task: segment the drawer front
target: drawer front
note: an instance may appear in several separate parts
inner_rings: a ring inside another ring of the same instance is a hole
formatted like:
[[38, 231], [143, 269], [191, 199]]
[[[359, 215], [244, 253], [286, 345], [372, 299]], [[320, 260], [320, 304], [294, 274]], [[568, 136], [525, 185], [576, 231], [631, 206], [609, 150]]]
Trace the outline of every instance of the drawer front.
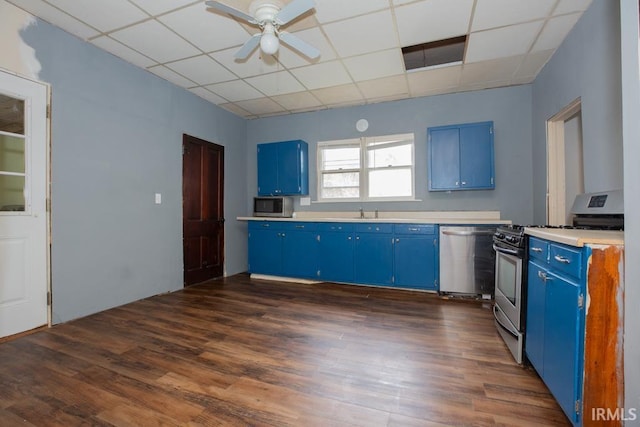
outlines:
[[281, 230], [282, 228], [282, 222], [272, 221], [249, 221], [248, 229], [250, 230], [263, 229], [268, 229]]
[[580, 279], [582, 276], [582, 252], [580, 249], [554, 244], [553, 243], [549, 245], [550, 256], [549, 259], [549, 264], [551, 269], [574, 277]]
[[342, 223], [318, 223], [317, 228], [318, 231], [329, 232], [353, 232], [354, 228], [354, 224]]
[[529, 257], [531, 258], [540, 260], [546, 263], [549, 247], [549, 243], [543, 240], [533, 237], [529, 237]]
[[387, 223], [382, 224], [366, 223], [360, 223], [355, 225], [355, 231], [359, 233], [371, 233], [388, 234], [392, 233], [393, 229], [393, 224]]
[[319, 223], [309, 222], [283, 222], [281, 229], [285, 231], [316, 231]]
[[415, 234], [424, 235], [431, 235], [436, 234], [436, 226], [432, 224], [394, 224], [394, 230], [396, 234], [411, 235], [417, 235]]

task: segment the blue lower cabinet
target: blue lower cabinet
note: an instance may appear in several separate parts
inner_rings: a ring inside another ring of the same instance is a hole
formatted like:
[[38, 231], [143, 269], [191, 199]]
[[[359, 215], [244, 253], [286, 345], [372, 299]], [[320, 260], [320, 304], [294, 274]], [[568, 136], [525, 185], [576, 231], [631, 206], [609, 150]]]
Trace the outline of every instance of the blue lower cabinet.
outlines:
[[282, 235], [281, 224], [277, 222], [255, 222], [251, 221], [249, 224], [249, 235], [248, 250], [249, 272], [254, 274], [277, 275], [281, 274], [282, 270], [282, 253], [281, 249], [282, 241]]
[[528, 265], [527, 293], [526, 330], [526, 354], [529, 360], [539, 373], [542, 374], [544, 369], [545, 309], [546, 295], [546, 285], [544, 279], [546, 272], [545, 268], [541, 266], [536, 262], [530, 261]]
[[393, 277], [393, 243], [392, 224], [357, 224], [355, 232], [355, 282], [361, 284], [378, 285], [391, 286]]
[[437, 234], [436, 227], [432, 225], [425, 227], [418, 225], [403, 225], [396, 227], [394, 246], [394, 286], [417, 289], [432, 290], [438, 290], [437, 280], [438, 250]]
[[355, 242], [352, 224], [343, 224], [329, 223], [327, 224], [320, 224], [318, 233], [319, 239], [318, 270], [318, 279], [328, 281], [349, 283], [354, 282], [354, 258]]
[[312, 279], [317, 278], [319, 245], [315, 223], [304, 223], [287, 223], [282, 231], [282, 276]]

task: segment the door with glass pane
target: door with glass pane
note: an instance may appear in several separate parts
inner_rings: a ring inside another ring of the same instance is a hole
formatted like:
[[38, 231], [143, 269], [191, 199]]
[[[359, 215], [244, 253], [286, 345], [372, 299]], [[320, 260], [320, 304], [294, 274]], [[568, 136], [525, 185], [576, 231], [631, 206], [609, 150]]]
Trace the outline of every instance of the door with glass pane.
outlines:
[[48, 317], [47, 305], [49, 248], [48, 243], [48, 216], [46, 206], [48, 178], [47, 110], [47, 86], [0, 71], [0, 338], [46, 325]]

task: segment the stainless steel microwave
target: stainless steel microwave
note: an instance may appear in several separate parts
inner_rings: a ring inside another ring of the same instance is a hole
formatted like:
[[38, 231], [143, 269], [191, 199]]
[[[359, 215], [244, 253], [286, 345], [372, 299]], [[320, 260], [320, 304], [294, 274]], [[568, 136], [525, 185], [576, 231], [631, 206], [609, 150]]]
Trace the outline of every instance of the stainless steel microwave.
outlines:
[[253, 215], [260, 217], [292, 217], [293, 213], [293, 199], [290, 197], [277, 196], [275, 197], [254, 197], [254, 208]]

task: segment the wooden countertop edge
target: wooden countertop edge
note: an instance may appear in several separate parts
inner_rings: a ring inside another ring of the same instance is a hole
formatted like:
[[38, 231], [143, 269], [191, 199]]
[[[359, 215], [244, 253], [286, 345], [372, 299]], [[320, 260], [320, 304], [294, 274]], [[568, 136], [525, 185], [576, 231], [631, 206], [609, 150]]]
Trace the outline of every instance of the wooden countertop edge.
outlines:
[[555, 242], [577, 247], [582, 247], [586, 245], [624, 245], [624, 231], [594, 230], [566, 229], [550, 229], [532, 228], [526, 227], [525, 234], [532, 236], [541, 238]]

